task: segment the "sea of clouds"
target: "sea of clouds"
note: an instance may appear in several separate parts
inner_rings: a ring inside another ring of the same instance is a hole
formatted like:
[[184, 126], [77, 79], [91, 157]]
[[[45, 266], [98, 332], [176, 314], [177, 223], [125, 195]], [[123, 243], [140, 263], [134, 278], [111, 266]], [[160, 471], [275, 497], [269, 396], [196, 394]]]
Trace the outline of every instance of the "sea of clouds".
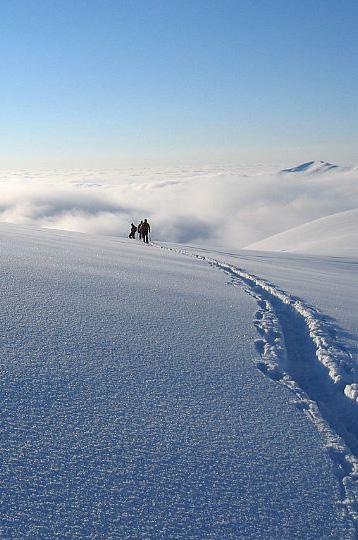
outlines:
[[156, 240], [238, 248], [311, 220], [345, 210], [358, 208], [358, 168], [338, 168], [332, 172], [311, 174], [299, 173], [281, 173], [279, 168], [267, 170], [262, 165], [255, 167], [205, 167], [193, 169], [152, 169], [49, 171], [0, 171], [0, 221], [102, 235], [127, 236], [131, 222], [137, 223], [147, 217], [152, 227], [152, 238]]

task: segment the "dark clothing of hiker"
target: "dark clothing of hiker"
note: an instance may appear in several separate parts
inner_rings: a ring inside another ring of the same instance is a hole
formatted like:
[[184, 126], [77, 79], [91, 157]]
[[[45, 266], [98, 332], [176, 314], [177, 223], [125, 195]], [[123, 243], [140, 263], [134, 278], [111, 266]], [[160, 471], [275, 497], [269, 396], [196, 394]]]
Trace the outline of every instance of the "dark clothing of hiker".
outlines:
[[137, 228], [132, 222], [131, 226], [131, 230], [129, 236], [129, 238], [134, 239], [135, 239], [135, 234], [137, 230]]
[[143, 222], [142, 220], [138, 226], [137, 231], [138, 229], [138, 234], [139, 240], [142, 240], [142, 226]]
[[145, 243], [149, 243], [148, 238], [148, 236], [150, 232], [150, 225], [147, 221], [147, 219], [145, 219], [141, 227], [141, 232], [142, 238]]

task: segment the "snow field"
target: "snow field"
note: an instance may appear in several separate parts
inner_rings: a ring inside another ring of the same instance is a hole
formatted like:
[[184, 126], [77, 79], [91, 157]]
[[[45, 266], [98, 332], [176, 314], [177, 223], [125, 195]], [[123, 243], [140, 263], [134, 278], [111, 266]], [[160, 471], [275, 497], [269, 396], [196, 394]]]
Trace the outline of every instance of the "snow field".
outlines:
[[1, 533], [5, 538], [181, 538], [185, 539], [258, 538], [353, 538], [354, 533], [344, 514], [345, 506], [337, 506], [342, 495], [320, 434], [290, 402], [288, 389], [263, 376], [252, 366], [263, 361], [255, 348], [257, 334], [251, 318], [258, 311], [256, 300], [236, 286], [229, 275], [200, 261], [128, 241], [2, 225], [0, 295], [2, 299], [0, 356], [1, 378]]

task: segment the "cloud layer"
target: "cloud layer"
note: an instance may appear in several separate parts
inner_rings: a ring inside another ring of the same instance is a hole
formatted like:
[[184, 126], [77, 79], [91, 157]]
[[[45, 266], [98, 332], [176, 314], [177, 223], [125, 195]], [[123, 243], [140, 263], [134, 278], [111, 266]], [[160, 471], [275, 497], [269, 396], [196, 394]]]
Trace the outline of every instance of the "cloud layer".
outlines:
[[166, 241], [203, 244], [230, 247], [242, 247], [276, 233], [317, 218], [358, 207], [358, 170], [336, 169], [325, 174], [283, 174], [271, 171], [265, 172], [262, 167], [248, 170], [242, 167], [191, 170], [177, 169], [159, 171], [150, 169], [110, 171], [23, 171], [1, 172], [0, 177], [0, 220], [14, 223], [76, 231], [94, 234], [127, 236], [131, 222], [147, 217], [152, 224], [153, 238]]

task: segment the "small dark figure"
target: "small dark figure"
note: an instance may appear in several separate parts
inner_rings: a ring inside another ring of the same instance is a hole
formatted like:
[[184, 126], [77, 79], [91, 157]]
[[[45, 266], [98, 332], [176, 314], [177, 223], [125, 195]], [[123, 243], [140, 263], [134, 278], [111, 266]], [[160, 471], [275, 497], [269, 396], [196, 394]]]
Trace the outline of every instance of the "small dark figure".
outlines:
[[142, 220], [138, 226], [137, 231], [138, 229], [138, 236], [139, 240], [142, 240], [142, 226], [143, 222]]
[[144, 242], [148, 244], [149, 243], [148, 238], [148, 236], [150, 232], [150, 225], [147, 220], [148, 219], [144, 219], [144, 222], [142, 223], [141, 230], [141, 235]]
[[129, 236], [129, 238], [134, 239], [135, 239], [135, 234], [137, 230], [137, 228], [132, 222], [131, 226], [131, 230]]

